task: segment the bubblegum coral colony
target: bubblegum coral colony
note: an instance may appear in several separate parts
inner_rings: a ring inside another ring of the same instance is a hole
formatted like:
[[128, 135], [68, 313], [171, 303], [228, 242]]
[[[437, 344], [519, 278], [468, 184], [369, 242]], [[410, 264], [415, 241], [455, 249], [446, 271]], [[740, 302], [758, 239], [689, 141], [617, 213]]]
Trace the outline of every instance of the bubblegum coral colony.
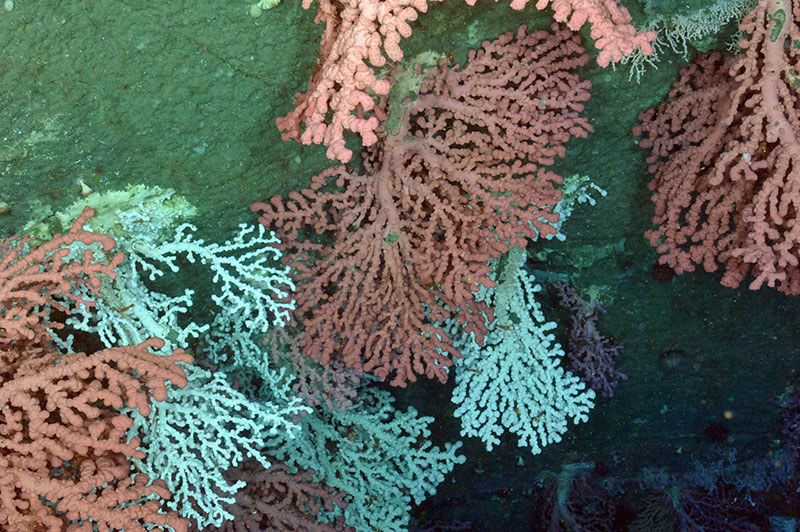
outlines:
[[[326, 146], [330, 160], [350, 161], [344, 131], [357, 134], [365, 148], [363, 175], [338, 164], [313, 177], [309, 188], [251, 206], [263, 226], [256, 237], [243, 231], [226, 245], [207, 245], [180, 226], [173, 240], [144, 234], [143, 227], [164, 222], [141, 214], [113, 221], [142, 232], [111, 236], [83, 229], [103, 226], [88, 206], [66, 232], [44, 239], [10, 238], [0, 245], [0, 528], [13, 532], [46, 531], [328, 530], [407, 531], [409, 505], [423, 501], [464, 457], [456, 454], [459, 444], [433, 445], [428, 439], [430, 418], [393, 408], [390, 394], [367, 385], [376, 378], [401, 387], [423, 375], [443, 382], [460, 371], [488, 395], [509, 399], [493, 375], [513, 378], [519, 407], [498, 407], [459, 388], [463, 434], [481, 433], [491, 448], [504, 430], [520, 433], [533, 450], [560, 440], [569, 419], [584, 421], [597, 393], [609, 397], [624, 374], [613, 366], [622, 347], [602, 336], [595, 325], [601, 306], [583, 301], [570, 285], [555, 286], [566, 306], [574, 310], [570, 349], [561, 350], [533, 296], [542, 289], [521, 267], [527, 242], [559, 234], [563, 178], [549, 170], [571, 137], [586, 137], [593, 129], [582, 113], [592, 85], [573, 72], [589, 62], [576, 31], [588, 21], [602, 67], [635, 53], [651, 54], [654, 32], [635, 32], [628, 11], [613, 0], [537, 0], [536, 9], [552, 8], [556, 22], [549, 31], [519, 28], [471, 52], [465, 65], [412, 69], [414, 98], [401, 102], [388, 100], [395, 73], [382, 78], [372, 69], [403, 59], [400, 45], [426, 0], [318, 0], [317, 21], [325, 24], [317, 68], [289, 114], [276, 120], [285, 137]], [[709, 272], [724, 267], [722, 283], [735, 288], [750, 273], [752, 290], [767, 284], [789, 294], [800, 294], [800, 126], [798, 57], [800, 0], [761, 0], [742, 23], [741, 55], [709, 54], [684, 70], [665, 104], [641, 114], [635, 133], [649, 153], [656, 226], [647, 235], [665, 263], [680, 273], [701, 265]], [[139, 276], [153, 280], [177, 266], [179, 253], [210, 267], [224, 294], [212, 297], [221, 309], [212, 324], [179, 326], [176, 316], [187, 310], [192, 290], [174, 299], [146, 287]], [[286, 269], [264, 264], [281, 256]], [[196, 338], [206, 349], [185, 352]], [[86, 352], [73, 351], [74, 332]], [[525, 9], [527, 0], [513, 0], [512, 9]]]
[[[445, 332], [435, 324], [453, 316], [482, 344], [486, 330], [483, 315], [492, 311], [473, 300], [479, 285], [492, 287], [488, 261], [508, 251], [508, 245], [524, 247], [527, 239], [555, 233], [553, 209], [560, 199], [560, 177], [543, 168], [564, 152], [563, 144], [572, 136], [585, 136], [592, 128], [578, 113], [589, 96], [589, 84], [568, 71], [589, 60], [569, 29], [528, 33], [522, 26], [515, 35], [507, 34], [471, 54], [463, 70], [446, 68], [442, 62], [422, 83], [417, 100], [407, 107], [397, 133], [383, 132], [379, 143], [369, 149], [366, 165], [370, 175], [355, 176], [339, 165], [313, 178], [311, 188], [289, 195], [289, 203], [276, 196], [270, 204], [256, 203], [251, 209], [264, 212], [260, 223], [277, 229], [298, 280], [296, 317], [304, 323], [305, 334], [300, 342], [306, 355], [326, 365], [336, 360], [384, 379], [392, 373], [392, 384], [402, 386], [422, 373], [445, 382], [450, 361], [446, 355], [459, 356]], [[299, 232], [308, 226], [317, 233], [334, 235], [332, 246], [297, 242]], [[335, 179], [335, 191], [326, 191]]]
[[800, 53], [800, 30], [795, 22], [800, 18], [800, 4], [795, 0], [763, 0], [742, 22], [739, 29], [750, 36], [739, 42], [743, 52], [734, 58], [718, 53], [702, 57], [681, 73], [665, 103], [640, 115], [641, 125], [634, 128], [634, 135], [645, 135], [640, 146], [651, 149], [648, 170], [656, 175], [650, 185], [656, 207], [653, 222], [658, 226], [646, 235], [662, 255], [660, 261], [680, 273], [694, 270], [698, 264], [711, 273], [723, 267], [722, 285], [736, 288], [748, 274], [754, 275], [749, 288], [758, 290], [764, 283], [790, 295], [800, 294], [800, 197], [797, 190], [800, 185], [800, 73], [797, 68]]

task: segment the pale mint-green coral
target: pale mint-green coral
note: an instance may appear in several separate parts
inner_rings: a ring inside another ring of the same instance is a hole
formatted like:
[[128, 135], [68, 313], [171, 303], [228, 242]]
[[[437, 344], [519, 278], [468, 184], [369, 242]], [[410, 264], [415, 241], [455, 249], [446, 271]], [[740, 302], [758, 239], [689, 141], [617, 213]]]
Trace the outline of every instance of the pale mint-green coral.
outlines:
[[412, 502], [417, 505], [434, 493], [454, 466], [465, 461], [465, 457], [456, 453], [462, 443], [447, 443], [442, 449], [428, 440], [434, 418], [419, 415], [413, 407], [404, 412], [394, 408], [392, 396], [386, 391], [363, 387], [359, 391], [359, 399], [345, 411], [321, 408], [303, 418], [301, 433], [295, 438], [285, 440], [277, 446], [276, 458], [301, 470], [314, 469], [314, 480], [347, 493], [348, 508], [341, 510], [337, 508], [327, 516], [330, 520], [336, 515], [344, 515], [346, 523], [359, 532], [407, 532]]
[[530, 447], [532, 454], [539, 454], [546, 445], [560, 442], [570, 423], [586, 422], [596, 394], [575, 376], [560, 365], [565, 353], [553, 334], [556, 324], [546, 319], [536, 296], [542, 287], [523, 269], [527, 253], [522, 249], [512, 247], [504, 261], [493, 261], [495, 288], [483, 288], [476, 298], [487, 303], [494, 311], [496, 319], [488, 325], [488, 333], [482, 346], [476, 343], [473, 336], [462, 336], [456, 346], [464, 356], [455, 363], [456, 384], [451, 400], [458, 405], [454, 414], [461, 419], [462, 435], [481, 439], [490, 452], [499, 442], [506, 431], [516, 434], [519, 447]]

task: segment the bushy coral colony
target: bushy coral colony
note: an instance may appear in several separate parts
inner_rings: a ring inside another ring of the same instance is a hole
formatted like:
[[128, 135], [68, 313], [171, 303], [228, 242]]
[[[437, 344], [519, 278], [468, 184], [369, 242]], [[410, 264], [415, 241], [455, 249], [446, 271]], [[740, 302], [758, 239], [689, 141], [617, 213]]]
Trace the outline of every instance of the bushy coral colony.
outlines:
[[[324, 145], [334, 165], [312, 177], [310, 187], [251, 204], [259, 223], [245, 224], [224, 243], [204, 241], [189, 221], [198, 211], [175, 191], [140, 185], [86, 196], [72, 206], [0, 242], [0, 530], [11, 532], [359, 531], [494, 530], [487, 526], [429, 520], [411, 510], [431, 497], [459, 464], [465, 463], [464, 444], [436, 435], [437, 420], [413, 407], [399, 408], [393, 392], [421, 379], [440, 385], [452, 380], [451, 404], [462, 437], [477, 437], [489, 453], [509, 440], [537, 455], [614, 398], [617, 385], [638, 376], [615, 367], [625, 347], [602, 331], [603, 304], [562, 276], [530, 267], [527, 261], [545, 240], [566, 238], [563, 222], [578, 203], [595, 204], [592, 193], [607, 194], [585, 176], [564, 177], [552, 170], [572, 138], [587, 138], [594, 130], [586, 109], [592, 85], [577, 73], [591, 62], [577, 32], [587, 23], [599, 68], [654, 54], [655, 31], [637, 31], [628, 10], [613, 0], [539, 0], [533, 8], [553, 11], [550, 29], [515, 28], [471, 52], [463, 66], [443, 58], [406, 68], [400, 46], [427, 0], [317, 0], [317, 22], [324, 25], [317, 67], [290, 112], [276, 121], [285, 139]], [[647, 237], [659, 256], [653, 276], [665, 281], [700, 266], [708, 272], [722, 271], [721, 284], [800, 294], [800, 15], [800, 0], [753, 0], [740, 24], [740, 52], [703, 54], [683, 70], [664, 104], [641, 113], [633, 134], [647, 151], [655, 215]], [[525, 531], [741, 531], [798, 530], [797, 515], [783, 510], [799, 504], [800, 383], [780, 397], [786, 443], [763, 460], [741, 464], [732, 453], [677, 473], [645, 467], [633, 481], [641, 497], [634, 502], [622, 482], [609, 482], [605, 463], [568, 463], [524, 492], [533, 508]], [[362, 172], [345, 165], [355, 154], [345, 145], [348, 131], [363, 144]], [[411, 98], [393, 99], [393, 83], [403, 72]], [[727, 426], [706, 426], [705, 438], [726, 441]], [[669, 368], [680, 366], [681, 353], [671, 351]], [[525, 0], [513, 0], [513, 10], [533, 9]], [[260, 14], [275, 3], [259, 2], [251, 13]], [[568, 326], [558, 335], [557, 315]], [[392, 76], [376, 69], [393, 64]]]

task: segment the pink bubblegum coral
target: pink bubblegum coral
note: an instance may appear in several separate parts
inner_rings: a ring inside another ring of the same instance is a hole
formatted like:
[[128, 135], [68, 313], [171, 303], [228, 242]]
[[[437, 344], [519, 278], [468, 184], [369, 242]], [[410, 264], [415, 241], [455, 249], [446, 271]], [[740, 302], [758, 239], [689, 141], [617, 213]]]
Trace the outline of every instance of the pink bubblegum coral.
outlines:
[[[384, 379], [393, 374], [391, 384], [403, 386], [418, 373], [446, 381], [451, 356], [459, 356], [445, 332], [436, 324], [452, 314], [482, 341], [485, 328], [483, 313], [492, 313], [473, 299], [479, 284], [490, 286], [488, 260], [506, 251], [508, 243], [523, 247], [527, 239], [555, 232], [553, 208], [560, 198], [559, 176], [543, 168], [565, 153], [563, 144], [572, 136], [586, 136], [591, 127], [578, 113], [589, 96], [590, 84], [568, 71], [589, 61], [572, 32], [554, 27], [555, 34], [540, 30], [528, 33], [523, 25], [516, 34], [508, 33], [472, 52], [464, 69], [448, 69], [443, 63], [425, 79], [416, 102], [407, 107], [398, 132], [384, 135], [365, 161], [369, 175], [353, 175], [340, 165], [313, 177], [311, 188], [251, 206], [254, 211], [262, 211], [261, 223], [278, 228], [298, 282], [296, 314], [306, 329], [300, 343], [305, 354], [327, 365], [334, 359]], [[313, 241], [297, 242], [300, 232], [308, 228], [333, 240], [330, 247]]]
[[[166, 498], [170, 495], [163, 483], [156, 481], [149, 486], [146, 475], [134, 475], [128, 457], [143, 458], [136, 439], [128, 441], [125, 433], [132, 423], [131, 418], [115, 411], [126, 406], [137, 410], [143, 415], [149, 414], [149, 400], [166, 400], [166, 379], [178, 386], [186, 385], [185, 375], [175, 362], [191, 362], [193, 358], [179, 350], [169, 357], [161, 357], [148, 350], [163, 347], [163, 341], [154, 338], [138, 346], [107, 349], [92, 354], [78, 353], [62, 356], [54, 348], [50, 331], [64, 325], [47, 321], [50, 309], [69, 313], [74, 304], [92, 305], [75, 294], [75, 286], [83, 285], [98, 294], [102, 275], [113, 277], [113, 269], [124, 257], [112, 252], [115, 242], [109, 237], [80, 230], [93, 211], [88, 207], [66, 235], [56, 235], [51, 241], [35, 247], [29, 239], [8, 239], [0, 245], [0, 438], [0, 528], [11, 532], [46, 529], [56, 532], [89, 532], [95, 523], [100, 530], [145, 531], [144, 524], [167, 525], [185, 532], [188, 522], [174, 513], [162, 513], [157, 497]], [[79, 241], [88, 246], [81, 256], [66, 247]]]
[[[658, 35], [653, 31], [638, 32], [631, 24], [632, 18], [628, 10], [618, 4], [617, 0], [536, 0], [536, 8], [541, 11], [551, 4], [554, 14], [554, 20], [566, 23], [571, 30], [578, 31], [587, 21], [590, 26], [590, 37], [595, 40], [595, 46], [600, 52], [596, 60], [599, 66], [604, 67], [620, 61], [625, 57], [640, 49], [642, 55], [647, 56], [653, 53], [652, 43]], [[514, 9], [522, 9], [530, 0], [513, 0], [510, 6]], [[466, 0], [471, 6], [477, 0]]]
[[[97, 295], [101, 282], [101, 274], [113, 279], [115, 275], [114, 268], [120, 264], [124, 258], [121, 253], [111, 254], [116, 242], [106, 235], [97, 235], [80, 229], [95, 212], [88, 207], [65, 235], [56, 235], [49, 241], [30, 250], [25, 249], [31, 245], [31, 240], [10, 238], [0, 243], [0, 336], [7, 341], [28, 340], [39, 340], [48, 336], [47, 329], [62, 327], [56, 322], [44, 326], [41, 322], [47, 313], [43, 305], [69, 314], [68, 303], [81, 304], [90, 307], [94, 304], [80, 297], [78, 290], [71, 290], [81, 284]], [[94, 251], [88, 248], [80, 259], [70, 258], [70, 251], [66, 247], [76, 242], [81, 242], [86, 245], [97, 244], [104, 254], [111, 255], [102, 260], [95, 260]]]
[[651, 149], [649, 170], [656, 175], [650, 184], [656, 206], [653, 221], [659, 226], [645, 235], [661, 254], [660, 261], [680, 273], [694, 270], [698, 264], [711, 273], [723, 266], [722, 285], [736, 287], [748, 274], [752, 274], [751, 290], [760, 288], [764, 283], [788, 294], [800, 294], [800, 97], [797, 89], [800, 79], [796, 70], [800, 56], [800, 31], [796, 22], [800, 17], [800, 0], [761, 0], [739, 27], [751, 36], [740, 44], [745, 51], [732, 61], [717, 53], [704, 57], [683, 71], [665, 103], [640, 115], [641, 125], [633, 129], [636, 135], [646, 135], [640, 145]]
[[[365, 148], [378, 141], [376, 131], [384, 117], [376, 106], [374, 95], [387, 95], [390, 85], [387, 80], [376, 77], [373, 67], [383, 67], [388, 60], [400, 61], [404, 55], [398, 43], [412, 34], [410, 23], [418, 18], [418, 12], [427, 12], [428, 0], [318, 0], [316, 22], [325, 22], [317, 64], [305, 93], [297, 93], [293, 102], [294, 110], [275, 120], [284, 140], [294, 139], [306, 144], [326, 144], [328, 158], [348, 162], [353, 152], [345, 147], [344, 130], [358, 134]], [[616, 0], [538, 0], [535, 7], [540, 10], [552, 4], [555, 21], [566, 22], [573, 31], [578, 31], [586, 21], [591, 25], [591, 35], [600, 51], [597, 61], [601, 67], [618, 61], [640, 48], [643, 55], [651, 55], [655, 32], [636, 32], [627, 9], [618, 5]], [[512, 9], [523, 9], [528, 0], [512, 0]], [[303, 0], [303, 7], [308, 9], [313, 0]], [[470, 6], [477, 0], [467, 0]]]
[[[325, 22], [317, 65], [306, 92], [297, 94], [293, 103], [295, 107], [289, 114], [276, 120], [276, 124], [283, 133], [283, 139], [295, 138], [305, 144], [326, 144], [328, 158], [348, 162], [353, 152], [346, 148], [343, 134], [345, 130], [360, 134], [364, 146], [370, 146], [378, 140], [375, 131], [380, 124], [375, 114], [367, 117], [357, 115], [374, 110], [375, 102], [368, 90], [378, 95], [388, 94], [390, 84], [385, 80], [379, 80], [365, 61], [378, 68], [386, 64], [382, 49], [394, 61], [400, 60], [403, 54], [398, 45], [401, 37], [410, 37], [411, 29], [407, 22], [417, 18], [417, 11], [427, 11], [427, 0], [318, 0], [318, 12], [315, 22]], [[303, 7], [309, 9], [312, 0], [303, 0]], [[328, 123], [328, 111], [334, 113]]]
[[[173, 512], [162, 513], [159, 501], [151, 497], [170, 498], [164, 482], [156, 481], [149, 486], [147, 475], [133, 473], [129, 458], [145, 458], [137, 439], [127, 442], [126, 431], [132, 424], [132, 418], [114, 411], [125, 406], [137, 409], [144, 416], [150, 413], [149, 399], [166, 400], [166, 379], [180, 387], [187, 385], [185, 375], [175, 362], [192, 362], [192, 357], [179, 350], [167, 358], [149, 352], [150, 347], [163, 347], [163, 340], [153, 339], [138, 346], [107, 349], [91, 354], [77, 353], [62, 357], [54, 352], [35, 357], [18, 367], [13, 374], [3, 374], [0, 389], [0, 406], [2, 410], [0, 450], [0, 524], [11, 528], [40, 523], [54, 532], [89, 532], [94, 522], [103, 530], [145, 531], [144, 523], [169, 526], [186, 532], [188, 523]], [[67, 524], [82, 520], [84, 525]]]

